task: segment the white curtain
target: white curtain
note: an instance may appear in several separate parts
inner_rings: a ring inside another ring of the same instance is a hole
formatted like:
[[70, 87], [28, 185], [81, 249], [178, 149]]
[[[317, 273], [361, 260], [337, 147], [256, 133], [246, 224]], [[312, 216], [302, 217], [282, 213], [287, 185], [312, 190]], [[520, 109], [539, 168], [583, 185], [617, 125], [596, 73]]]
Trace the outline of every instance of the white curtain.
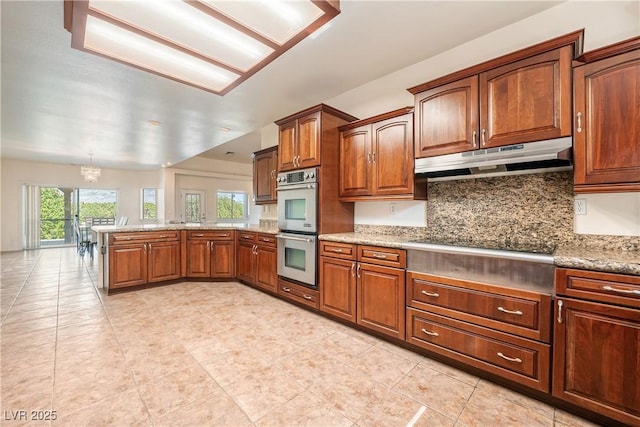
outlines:
[[35, 249], [40, 247], [40, 187], [36, 185], [28, 185], [24, 184], [23, 189], [23, 249]]

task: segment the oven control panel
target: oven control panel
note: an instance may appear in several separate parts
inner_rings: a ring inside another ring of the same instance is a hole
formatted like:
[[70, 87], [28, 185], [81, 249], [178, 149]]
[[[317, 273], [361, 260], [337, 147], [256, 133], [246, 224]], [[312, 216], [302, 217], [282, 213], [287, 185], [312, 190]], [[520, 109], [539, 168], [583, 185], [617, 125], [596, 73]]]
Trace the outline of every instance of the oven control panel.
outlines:
[[317, 168], [310, 168], [306, 169], [289, 172], [286, 172], [278, 174], [277, 181], [279, 187], [290, 185], [298, 184], [315, 183], [317, 182]]

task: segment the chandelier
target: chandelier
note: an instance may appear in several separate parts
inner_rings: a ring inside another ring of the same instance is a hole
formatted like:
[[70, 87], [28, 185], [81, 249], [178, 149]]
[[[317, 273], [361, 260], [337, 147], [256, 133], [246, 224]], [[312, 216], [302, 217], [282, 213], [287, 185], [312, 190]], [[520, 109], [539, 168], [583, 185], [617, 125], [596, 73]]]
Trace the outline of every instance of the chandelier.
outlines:
[[88, 165], [81, 166], [81, 170], [80, 172], [83, 177], [85, 182], [93, 183], [96, 182], [101, 175], [101, 169], [92, 164], [92, 154], [89, 154], [90, 161]]

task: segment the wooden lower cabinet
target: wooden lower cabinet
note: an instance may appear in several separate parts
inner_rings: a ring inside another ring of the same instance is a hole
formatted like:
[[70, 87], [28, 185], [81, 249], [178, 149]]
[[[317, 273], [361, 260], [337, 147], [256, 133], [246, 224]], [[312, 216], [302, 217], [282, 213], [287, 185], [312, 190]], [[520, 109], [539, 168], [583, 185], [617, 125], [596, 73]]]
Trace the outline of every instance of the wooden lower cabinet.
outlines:
[[557, 267], [555, 277], [556, 294], [554, 322], [553, 374], [553, 396], [625, 424], [640, 426], [640, 277], [629, 275]]
[[173, 242], [160, 242], [148, 243], [148, 282], [151, 283], [177, 279], [181, 277], [180, 243], [177, 241]]
[[405, 307], [405, 271], [401, 269], [386, 267], [363, 263], [359, 263], [357, 269], [357, 323], [384, 334], [401, 339], [405, 339], [405, 323], [404, 319]]
[[405, 339], [405, 281], [406, 251], [399, 249], [321, 241], [320, 246], [319, 274], [320, 286], [320, 310], [333, 316], [361, 325], [378, 333], [401, 339]]
[[290, 282], [284, 279], [279, 279], [277, 291], [278, 295], [289, 300], [309, 307], [317, 310], [319, 307], [319, 292], [316, 290]]
[[186, 256], [186, 276], [194, 278], [200, 277], [205, 278], [235, 278], [235, 247], [234, 234], [233, 230], [216, 231], [208, 230], [202, 231], [190, 231], [187, 233]]
[[109, 290], [123, 288], [176, 279], [181, 278], [181, 252], [179, 234], [175, 232], [154, 232], [150, 233], [141, 232], [137, 233], [114, 233], [109, 238], [109, 269], [108, 286]]
[[327, 313], [354, 323], [356, 322], [356, 261], [340, 259], [321, 256], [319, 263], [319, 279], [322, 284], [320, 295], [320, 310]]
[[258, 287], [271, 292], [277, 292], [277, 258], [276, 239], [274, 235], [255, 233], [243, 232], [238, 233], [236, 255], [236, 277], [244, 282]]
[[141, 285], [147, 283], [147, 272], [148, 268], [147, 259], [146, 243], [119, 246], [110, 248], [109, 253], [109, 289], [120, 288]]

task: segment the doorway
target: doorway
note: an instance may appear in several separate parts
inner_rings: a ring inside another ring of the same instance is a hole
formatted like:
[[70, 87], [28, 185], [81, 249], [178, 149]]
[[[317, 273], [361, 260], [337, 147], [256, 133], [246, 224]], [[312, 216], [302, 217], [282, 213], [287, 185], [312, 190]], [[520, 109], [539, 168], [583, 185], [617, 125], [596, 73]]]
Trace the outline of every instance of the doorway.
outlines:
[[206, 192], [203, 190], [181, 190], [181, 204], [183, 208], [181, 215], [181, 221], [185, 223], [202, 223], [206, 222]]

